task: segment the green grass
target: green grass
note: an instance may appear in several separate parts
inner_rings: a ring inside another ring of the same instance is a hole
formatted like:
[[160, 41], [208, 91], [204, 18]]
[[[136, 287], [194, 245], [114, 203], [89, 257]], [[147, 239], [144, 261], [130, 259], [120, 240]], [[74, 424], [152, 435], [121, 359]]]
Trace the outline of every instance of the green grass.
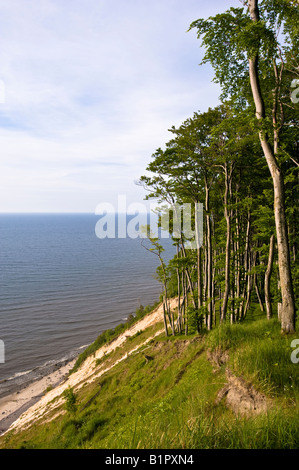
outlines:
[[[69, 411], [50, 422], [37, 422], [27, 430], [0, 438], [0, 448], [97, 448], [116, 449], [123, 448], [176, 449], [206, 449], [229, 448], [233, 449], [278, 448], [292, 449], [298, 447], [299, 434], [298, 397], [298, 382], [299, 364], [292, 364], [290, 342], [296, 335], [289, 337], [281, 336], [278, 322], [274, 320], [268, 321], [254, 311], [243, 323], [232, 325], [226, 324], [205, 335], [180, 336], [166, 338], [162, 335], [150, 341], [100, 377], [94, 383], [86, 385], [76, 392], [76, 410]], [[267, 413], [251, 416], [237, 416], [222, 402], [216, 402], [217, 394], [226, 382], [225, 367], [229, 367], [235, 374], [251, 382], [268, 397], [271, 405]], [[98, 367], [106, 368], [110, 363], [141, 344], [162, 325], [137, 334], [99, 363]], [[218, 368], [208, 360], [207, 350], [228, 351], [229, 355], [228, 363]]]
[[298, 334], [282, 336], [280, 333], [280, 323], [275, 319], [268, 320], [264, 318], [259, 320], [253, 320], [249, 318], [248, 321], [234, 325], [226, 324], [221, 325], [209, 334], [207, 341], [208, 347], [213, 350], [229, 351], [230, 358], [228, 363], [230, 367], [235, 373], [254, 383], [262, 391], [272, 396], [282, 396], [296, 398], [299, 387], [299, 365], [291, 363], [291, 354], [293, 350], [290, 345], [292, 341]]
[[158, 302], [153, 305], [149, 305], [145, 307], [141, 306], [138, 308], [136, 310], [135, 316], [131, 315], [128, 317], [128, 321], [126, 323], [122, 323], [116, 326], [115, 328], [106, 330], [99, 335], [96, 340], [85, 349], [78, 357], [70, 373], [70, 374], [76, 372], [81, 365], [86, 359], [88, 357], [95, 353], [99, 348], [108, 343], [114, 340], [120, 335], [146, 315], [155, 309], [158, 305]]

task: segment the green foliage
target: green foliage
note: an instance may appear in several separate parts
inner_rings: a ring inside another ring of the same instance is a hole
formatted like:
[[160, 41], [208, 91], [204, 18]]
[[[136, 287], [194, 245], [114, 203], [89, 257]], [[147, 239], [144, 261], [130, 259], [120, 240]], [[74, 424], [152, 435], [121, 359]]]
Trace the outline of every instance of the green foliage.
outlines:
[[49, 385], [46, 389], [44, 393], [46, 394], [47, 393], [53, 389], [53, 385]]
[[204, 316], [205, 312], [204, 306], [200, 311], [198, 309], [191, 305], [189, 305], [187, 309], [188, 327], [188, 334], [192, 334], [198, 331], [199, 327], [200, 324]]
[[75, 413], [77, 409], [77, 404], [76, 406], [77, 398], [73, 390], [73, 388], [69, 387], [63, 392], [63, 396], [65, 399], [65, 409], [70, 412]]
[[210, 62], [215, 72], [215, 81], [219, 82], [222, 88], [222, 100], [232, 96], [235, 103], [243, 106], [247, 101], [251, 101], [251, 94], [249, 89], [248, 58], [259, 54], [259, 65], [263, 81], [262, 87], [267, 93], [272, 89], [275, 82], [273, 67], [273, 59], [280, 59], [282, 52], [284, 55], [284, 62], [289, 61], [295, 65], [298, 54], [298, 28], [299, 18], [298, 5], [286, 0], [263, 0], [259, 2], [260, 16], [260, 21], [256, 22], [251, 21], [247, 7], [243, 8], [231, 8], [222, 14], [218, 14], [208, 19], [198, 19], [192, 23], [189, 30], [196, 29], [198, 37], [202, 40], [202, 45], [205, 49], [205, 54], [202, 63]]

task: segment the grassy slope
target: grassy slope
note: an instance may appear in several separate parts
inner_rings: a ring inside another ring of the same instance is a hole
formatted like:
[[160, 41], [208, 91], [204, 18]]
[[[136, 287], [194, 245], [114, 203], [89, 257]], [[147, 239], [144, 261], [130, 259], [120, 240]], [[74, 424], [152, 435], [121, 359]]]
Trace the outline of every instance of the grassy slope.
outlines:
[[[291, 351], [290, 342], [297, 336], [281, 337], [277, 320], [268, 321], [260, 316], [252, 314], [243, 324], [225, 325], [205, 335], [165, 339], [162, 335], [116, 366], [93, 383], [85, 386], [77, 394], [77, 412], [67, 412], [47, 424], [38, 422], [29, 429], [16, 434], [10, 433], [0, 439], [0, 448], [149, 448], [297, 448], [299, 439], [299, 424], [297, 407], [299, 384], [299, 364], [293, 364], [290, 359]], [[225, 370], [227, 366], [237, 375], [243, 377], [269, 398], [271, 406], [267, 413], [249, 417], [236, 416], [223, 402], [214, 403], [218, 393], [226, 381]], [[207, 355], [208, 350], [229, 351], [229, 361], [218, 369], [209, 361]], [[105, 360], [112, 361], [129, 348], [146, 339], [150, 332], [146, 331], [125, 343], [121, 351], [117, 350]], [[98, 367], [104, 367], [102, 362]]]

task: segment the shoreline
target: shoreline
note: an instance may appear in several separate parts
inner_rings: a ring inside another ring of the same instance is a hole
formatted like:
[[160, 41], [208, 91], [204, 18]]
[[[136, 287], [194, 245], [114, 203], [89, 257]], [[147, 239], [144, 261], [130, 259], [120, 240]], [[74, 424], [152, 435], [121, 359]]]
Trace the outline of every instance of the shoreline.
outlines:
[[[70, 387], [78, 390], [83, 384], [90, 383], [107, 371], [136, 351], [140, 345], [127, 352], [119, 359], [105, 369], [101, 369], [96, 373], [94, 369], [97, 359], [100, 359], [125, 343], [128, 337], [135, 335], [139, 330], [143, 331], [149, 327], [163, 321], [163, 311], [162, 304], [159, 304], [153, 311], [148, 313], [142, 318], [109, 343], [102, 346], [93, 354], [87, 357], [76, 372], [70, 375], [68, 373], [75, 363], [76, 359], [47, 376], [33, 383], [18, 393], [16, 393], [0, 399], [0, 435], [3, 435], [11, 430], [17, 430], [29, 427], [32, 422], [38, 420], [61, 405], [61, 399], [57, 400], [66, 388]], [[148, 338], [147, 342], [163, 332], [163, 329], [159, 329], [152, 337]], [[175, 308], [177, 304], [177, 299], [171, 299], [170, 304], [171, 308]], [[47, 393], [43, 393], [51, 384], [53, 388]]]
[[[46, 377], [57, 371], [78, 357], [84, 349], [85, 349], [90, 345], [86, 345], [78, 349], [80, 350], [73, 351], [63, 358], [50, 360], [43, 364], [35, 367], [33, 369], [23, 372], [17, 374], [8, 378], [5, 378], [0, 381], [0, 400], [10, 395], [20, 392], [24, 389], [30, 386], [32, 383], [37, 382]], [[1, 414], [0, 417], [1, 420]]]
[[41, 379], [33, 380], [21, 388], [16, 384], [13, 391], [6, 395], [0, 398], [0, 435], [6, 432], [13, 423], [26, 411], [44, 396], [48, 387], [55, 388], [66, 380], [69, 372], [75, 364], [77, 357], [69, 360], [70, 361], [65, 361], [64, 365], [57, 367], [53, 366], [55, 370], [45, 375]]

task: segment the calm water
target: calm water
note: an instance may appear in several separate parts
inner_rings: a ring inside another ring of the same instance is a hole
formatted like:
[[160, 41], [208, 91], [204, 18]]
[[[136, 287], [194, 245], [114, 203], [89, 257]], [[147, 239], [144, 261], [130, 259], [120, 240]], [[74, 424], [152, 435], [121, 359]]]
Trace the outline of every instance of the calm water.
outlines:
[[[50, 365], [77, 354], [79, 348], [92, 342], [104, 330], [115, 326], [121, 322], [141, 304], [146, 305], [157, 300], [162, 288], [153, 276], [159, 263], [158, 258], [144, 249], [141, 245], [140, 239], [98, 239], [95, 234], [95, 226], [99, 216], [83, 214], [50, 215], [0, 215], [0, 338], [5, 344], [5, 364], [0, 364], [0, 395], [8, 384], [2, 380], [13, 377], [20, 382], [27, 376], [22, 373], [34, 369], [37, 376], [45, 371], [41, 366]], [[174, 250], [170, 240], [164, 240], [166, 259], [172, 257]]]

